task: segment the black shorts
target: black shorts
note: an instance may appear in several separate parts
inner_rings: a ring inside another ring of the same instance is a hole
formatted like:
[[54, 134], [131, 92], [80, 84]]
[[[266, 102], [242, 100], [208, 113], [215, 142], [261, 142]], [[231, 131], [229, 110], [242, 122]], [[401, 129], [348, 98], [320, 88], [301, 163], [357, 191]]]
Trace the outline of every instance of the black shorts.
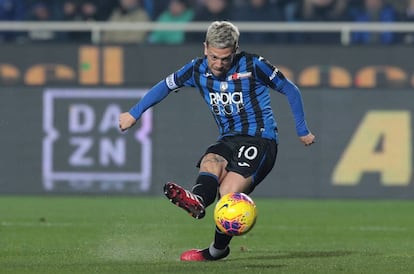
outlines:
[[276, 141], [264, 138], [240, 135], [230, 136], [224, 137], [214, 144], [207, 148], [205, 153], [198, 163], [198, 167], [200, 166], [201, 160], [206, 154], [211, 153], [217, 154], [225, 158], [228, 163], [226, 170], [238, 173], [239, 174], [246, 178], [253, 176], [253, 179], [251, 191], [263, 180], [272, 169], [275, 163], [277, 154], [277, 145]]

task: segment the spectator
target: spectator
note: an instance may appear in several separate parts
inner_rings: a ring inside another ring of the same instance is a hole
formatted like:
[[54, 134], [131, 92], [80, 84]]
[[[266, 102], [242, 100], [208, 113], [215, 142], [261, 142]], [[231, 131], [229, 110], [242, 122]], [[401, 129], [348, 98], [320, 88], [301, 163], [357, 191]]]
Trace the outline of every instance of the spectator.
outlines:
[[[282, 0], [278, 0], [277, 2], [279, 7], [282, 11], [284, 20], [289, 23], [293, 23], [298, 21], [300, 20], [299, 15], [298, 17], [301, 4], [300, 1]], [[295, 32], [288, 32], [283, 34], [284, 36], [285, 42], [291, 43], [295, 43], [302, 42], [303, 40], [303, 34]]]
[[[61, 16], [63, 21], [98, 21], [99, 19], [99, 8], [97, 2], [90, 0], [83, 1], [77, 0], [65, 0], [62, 5], [62, 14]], [[86, 43], [91, 43], [91, 33], [87, 31], [81, 31], [77, 32], [71, 31], [61, 35], [61, 39], [66, 41]]]
[[[163, 12], [167, 10], [169, 5], [169, 1], [154, 1], [153, 4], [153, 13], [151, 17], [154, 20], [156, 20]], [[192, 7], [194, 6], [192, 5], [191, 5]]]
[[231, 19], [230, 18], [229, 9], [231, 5], [232, 4], [228, 3], [232, 1], [222, 0], [202, 0], [197, 6], [196, 13], [194, 19], [194, 21], [210, 21], [218, 19], [227, 20]]
[[[203, 0], [197, 5], [193, 21], [215, 21], [230, 20], [230, 12], [229, 12], [231, 5], [231, 1], [225, 0]], [[193, 43], [198, 43], [205, 40], [205, 36], [204, 32], [194, 32], [186, 34], [186, 41]]]
[[[193, 19], [194, 13], [188, 0], [170, 0], [168, 9], [161, 14], [157, 21], [161, 23], [172, 23], [172, 24], [189, 22]], [[185, 31], [168, 31], [158, 30], [153, 32], [152, 32], [149, 38], [149, 43], [179, 44], [183, 43], [185, 39]]]
[[[140, 0], [120, 0], [120, 7], [116, 8], [112, 13], [108, 21], [115, 22], [150, 22], [150, 17], [146, 11], [141, 4]], [[141, 43], [145, 41], [147, 35], [146, 31], [106, 31], [103, 36], [103, 42], [116, 43]]]
[[[414, 22], [414, 0], [406, 0], [406, 6], [403, 11], [402, 16], [402, 20], [405, 22]], [[414, 32], [409, 32], [407, 33], [403, 33], [402, 36], [402, 41], [404, 44], [408, 44], [410, 45], [414, 44]]]
[[[48, 21], [52, 21], [51, 13], [51, 7], [47, 5], [48, 4], [42, 1], [36, 1], [38, 2], [34, 3], [29, 12], [28, 20], [31, 21], [43, 22]], [[37, 42], [46, 41], [51, 41], [56, 39], [56, 34], [54, 31], [46, 30], [33, 30], [28, 32], [28, 38], [32, 41], [39, 41]]]
[[[67, 0], [62, 3], [61, 12], [62, 21], [82, 21], [82, 17], [80, 13], [80, 3], [76, 0]], [[75, 42], [82, 39], [84, 35], [82, 32], [77, 32], [71, 31], [73, 32], [66, 32], [61, 34], [61, 39], [65, 41], [70, 41]]]
[[302, 19], [306, 21], [317, 21], [321, 22], [326, 21], [342, 21], [344, 18], [344, 12], [347, 4], [346, 1], [338, 0], [304, 0], [302, 8]]
[[89, 0], [85, 1], [79, 0], [66, 0], [62, 1], [59, 1], [58, 5], [60, 10], [60, 18], [65, 21], [88, 21], [92, 20], [97, 21], [106, 21], [109, 17], [113, 10], [118, 6], [118, 2], [113, 0]]
[[[25, 19], [26, 13], [26, 8], [23, 0], [0, 0], [0, 21], [21, 21]], [[24, 35], [19, 33], [13, 32], [0, 32], [0, 42], [8, 42], [15, 41]]]
[[[339, 0], [303, 0], [297, 11], [298, 12], [297, 17], [299, 21], [310, 22], [326, 22], [343, 21], [345, 18], [345, 13], [347, 6], [347, 1]], [[340, 35], [338, 32], [326, 33], [321, 33], [314, 32], [310, 33], [306, 33], [302, 34], [303, 42], [310, 43], [340, 43]]]
[[83, 1], [79, 0], [67, 0], [63, 2], [63, 11], [64, 15], [63, 16], [64, 20], [87, 21], [98, 21], [102, 19], [102, 15], [100, 13], [100, 9], [101, 7], [96, 0], [95, 1], [91, 0], [87, 0]]
[[98, 21], [99, 19], [99, 7], [97, 2], [89, 0], [85, 1], [82, 1], [80, 5], [80, 13], [82, 21]]
[[[282, 21], [284, 20], [282, 11], [276, 4], [272, 3], [268, 0], [249, 0], [245, 3], [241, 2], [241, 6], [232, 8], [231, 15], [232, 20], [237, 21], [266, 22]], [[273, 42], [280, 41], [280, 34], [269, 32], [247, 32], [242, 36], [240, 41], [245, 44], [252, 43], [269, 43]]]
[[65, 0], [62, 7], [63, 11], [61, 12], [63, 13], [62, 18], [65, 21], [73, 21], [80, 20], [80, 16], [78, 8], [78, 1], [74, 0]]
[[118, 1], [112, 0], [98, 0], [97, 2], [96, 0], [97, 10], [98, 10], [96, 18], [99, 21], [107, 21], [109, 18], [111, 14], [119, 5]]
[[152, 0], [142, 0], [142, 5], [144, 9], [145, 9], [147, 13], [150, 18], [150, 20], [154, 20], [156, 17], [155, 12], [155, 8], [154, 1]]
[[[353, 21], [358, 22], [394, 22], [398, 20], [398, 16], [396, 10], [392, 5], [387, 3], [383, 0], [364, 0], [363, 5], [360, 7], [354, 8], [350, 10], [350, 16]], [[356, 44], [391, 44], [395, 42], [397, 37], [394, 33], [389, 31], [377, 32], [370, 32], [367, 31], [363, 32], [353, 32], [351, 35], [351, 43]]]
[[49, 12], [49, 17], [48, 21], [53, 21], [51, 20], [57, 21], [61, 20], [62, 16], [61, 9], [61, 1], [51, 0], [26, 0], [25, 3], [26, 9], [27, 9], [25, 18], [28, 19], [31, 15], [32, 17], [32, 11], [30, 11], [34, 8], [36, 4], [41, 3], [48, 7], [47, 8]]

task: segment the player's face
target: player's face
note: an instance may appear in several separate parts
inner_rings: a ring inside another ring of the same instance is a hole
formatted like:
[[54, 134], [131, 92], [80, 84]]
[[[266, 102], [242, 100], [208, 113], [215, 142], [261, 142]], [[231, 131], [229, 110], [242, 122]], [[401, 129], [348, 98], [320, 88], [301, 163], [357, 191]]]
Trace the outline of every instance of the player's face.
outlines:
[[211, 72], [217, 77], [221, 77], [226, 74], [231, 67], [233, 60], [235, 52], [234, 47], [219, 49], [221, 48], [215, 48], [211, 46], [205, 45], [205, 47], [204, 54], [207, 56], [208, 66]]

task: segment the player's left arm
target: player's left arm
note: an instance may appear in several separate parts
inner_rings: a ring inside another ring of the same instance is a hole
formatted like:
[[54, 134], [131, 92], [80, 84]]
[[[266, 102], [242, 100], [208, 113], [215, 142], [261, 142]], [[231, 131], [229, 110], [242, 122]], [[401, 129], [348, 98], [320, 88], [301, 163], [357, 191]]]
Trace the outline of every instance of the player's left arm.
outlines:
[[281, 71], [280, 71], [274, 66], [269, 62], [261, 57], [258, 57], [256, 64], [256, 71], [258, 76], [270, 87], [285, 95], [286, 95], [295, 121], [296, 131], [302, 143], [307, 146], [313, 144], [315, 140], [315, 136], [312, 134], [307, 125], [305, 117], [304, 106], [300, 90], [295, 84], [285, 77]]

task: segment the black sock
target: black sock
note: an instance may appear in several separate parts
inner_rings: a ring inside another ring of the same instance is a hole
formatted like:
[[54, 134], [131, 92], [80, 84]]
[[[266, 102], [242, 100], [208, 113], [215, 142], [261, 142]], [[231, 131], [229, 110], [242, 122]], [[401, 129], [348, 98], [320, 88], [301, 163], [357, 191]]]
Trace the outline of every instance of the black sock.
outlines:
[[197, 179], [195, 184], [192, 189], [192, 193], [202, 198], [205, 207], [206, 207], [212, 204], [215, 200], [217, 194], [218, 186], [218, 180], [216, 176], [210, 173], [205, 172], [201, 172], [203, 173], [200, 173]]
[[232, 236], [230, 236], [220, 231], [218, 227], [216, 227], [215, 233], [214, 244], [214, 248], [223, 250], [224, 249], [229, 245], [232, 238]]

